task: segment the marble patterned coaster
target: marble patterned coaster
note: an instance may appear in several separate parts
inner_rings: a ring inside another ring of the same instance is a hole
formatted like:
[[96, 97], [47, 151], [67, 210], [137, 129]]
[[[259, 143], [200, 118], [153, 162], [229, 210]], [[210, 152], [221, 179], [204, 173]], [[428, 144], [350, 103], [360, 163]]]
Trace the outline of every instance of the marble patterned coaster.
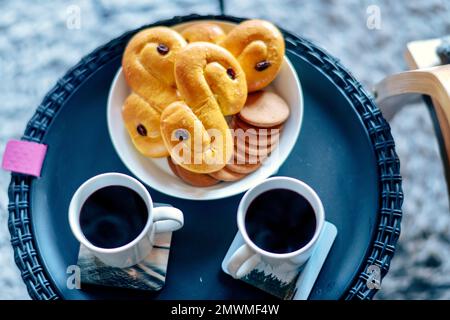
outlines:
[[[306, 300], [310, 293], [337, 235], [337, 228], [331, 222], [325, 222], [324, 226], [314, 250], [310, 258], [300, 269], [293, 272], [285, 272], [279, 268], [267, 264], [263, 262], [259, 263], [252, 272], [240, 280], [248, 283], [281, 299], [288, 300]], [[238, 231], [222, 263], [222, 270], [228, 274], [227, 265], [231, 256], [244, 242], [240, 232]]]
[[97, 258], [81, 244], [78, 259], [78, 265], [81, 271], [81, 283], [98, 285], [112, 287], [153, 291], [161, 290], [165, 283], [166, 274], [172, 236], [172, 232], [156, 234], [153, 248], [145, 260], [138, 264], [127, 268], [117, 268], [106, 265]]

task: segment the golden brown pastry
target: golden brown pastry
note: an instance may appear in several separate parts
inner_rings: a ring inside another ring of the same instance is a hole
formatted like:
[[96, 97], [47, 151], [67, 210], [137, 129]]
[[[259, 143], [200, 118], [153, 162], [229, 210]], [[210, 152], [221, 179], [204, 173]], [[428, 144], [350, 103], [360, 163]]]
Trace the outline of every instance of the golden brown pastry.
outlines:
[[159, 112], [136, 94], [132, 92], [125, 101], [122, 112], [122, 116], [127, 130], [133, 143], [137, 150], [145, 156], [152, 157], [164, 157], [168, 155], [168, 151], [162, 139], [160, 129], [160, 116]]
[[200, 22], [192, 25], [183, 30], [181, 34], [185, 39], [189, 43], [202, 41], [203, 42], [208, 42], [217, 44], [222, 41], [226, 34], [221, 27], [216, 24], [207, 22]]
[[237, 60], [226, 50], [220, 46], [205, 42], [196, 42], [186, 46], [178, 55], [175, 65], [175, 76], [178, 90], [184, 101], [175, 102], [168, 106], [161, 114], [161, 131], [164, 142], [175, 162], [187, 170], [198, 173], [208, 173], [217, 171], [224, 167], [232, 155], [233, 147], [233, 140], [224, 116], [238, 113], [246, 102], [247, 90], [245, 76]]
[[169, 154], [163, 142], [160, 131], [160, 112], [169, 104], [178, 99], [176, 89], [174, 75], [174, 64], [176, 53], [187, 44], [184, 39], [177, 32], [165, 27], [156, 27], [143, 30], [136, 34], [129, 42], [125, 50], [122, 61], [124, 76], [133, 93], [128, 97], [123, 107], [122, 115], [128, 132], [137, 150], [147, 157], [164, 157]]
[[173, 173], [174, 174], [179, 178], [181, 179], [177, 169], [178, 166], [173, 162], [170, 156], [168, 157], [167, 158], [167, 159], [169, 167]]
[[122, 61], [122, 65], [125, 78], [128, 84], [133, 91], [143, 98], [153, 107], [161, 111], [168, 105], [174, 101], [178, 100], [174, 75], [174, 67], [176, 55], [187, 44], [182, 36], [172, 29], [165, 27], [153, 27], [141, 31], [135, 35], [129, 42], [125, 50]]
[[262, 20], [248, 20], [241, 23], [231, 30], [220, 44], [228, 50], [237, 58], [243, 69], [246, 75], [248, 90], [250, 92], [256, 91], [265, 87], [273, 81], [278, 73], [282, 65], [285, 51], [285, 46], [284, 39], [281, 33], [272, 23]]

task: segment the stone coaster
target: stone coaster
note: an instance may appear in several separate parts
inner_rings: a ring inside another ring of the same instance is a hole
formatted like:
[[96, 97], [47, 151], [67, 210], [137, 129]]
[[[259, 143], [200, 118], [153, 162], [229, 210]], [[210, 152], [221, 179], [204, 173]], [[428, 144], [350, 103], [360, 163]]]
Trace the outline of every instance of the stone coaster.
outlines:
[[113, 287], [153, 291], [161, 290], [165, 283], [166, 274], [172, 236], [171, 232], [155, 234], [154, 246], [147, 258], [138, 264], [127, 268], [118, 268], [109, 266], [103, 263], [88, 250], [85, 246], [81, 245], [78, 258], [78, 265], [81, 271], [81, 283]]
[[[290, 272], [283, 272], [282, 267], [274, 267], [263, 262], [260, 262], [253, 271], [243, 278], [241, 280], [281, 299], [288, 300], [306, 300], [310, 293], [337, 235], [337, 228], [331, 222], [325, 222], [324, 226], [314, 250], [311, 256], [307, 262], [297, 270]], [[244, 242], [240, 232], [238, 231], [222, 263], [222, 270], [229, 275], [229, 273], [226, 267], [231, 256]]]

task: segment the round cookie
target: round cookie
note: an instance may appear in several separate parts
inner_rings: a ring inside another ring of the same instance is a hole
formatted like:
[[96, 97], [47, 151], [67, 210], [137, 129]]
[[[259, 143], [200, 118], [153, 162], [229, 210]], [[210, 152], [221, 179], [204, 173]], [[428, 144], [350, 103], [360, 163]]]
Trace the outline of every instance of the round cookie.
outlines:
[[[245, 135], [239, 135], [239, 131], [235, 131], [234, 134], [235, 135], [234, 140], [234, 148], [237, 145], [246, 146], [250, 149], [267, 149], [272, 147], [278, 145], [280, 137], [280, 133], [273, 135], [258, 135], [251, 132], [247, 131]], [[239, 128], [234, 130], [239, 130]]]
[[269, 155], [276, 146], [276, 144], [271, 145], [269, 146], [257, 147], [248, 145], [244, 143], [237, 143], [235, 149], [236, 151], [245, 153], [246, 154], [250, 156], [257, 156], [259, 157], [264, 156], [262, 157]]
[[215, 179], [223, 181], [231, 182], [239, 180], [246, 176], [245, 174], [237, 173], [227, 169], [226, 167], [225, 167], [220, 170], [215, 172], [209, 173], [210, 176]]
[[[248, 163], [248, 157], [245, 153], [235, 150], [234, 151], [233, 156], [228, 163], [228, 164], [232, 163], [237, 164], [244, 164]], [[252, 160], [252, 164], [257, 163], [260, 161], [253, 162]], [[258, 160], [257, 158], [256, 160]]]
[[249, 146], [249, 147], [258, 148], [262, 147], [265, 148], [278, 144], [279, 140], [279, 135], [271, 136], [254, 136], [236, 135], [234, 141], [235, 144], [245, 144]]
[[242, 150], [238, 150], [236, 146], [234, 149], [234, 153], [232, 159], [227, 163], [242, 164], [256, 164], [262, 162], [268, 157], [269, 153], [251, 154], [246, 153]]
[[250, 164], [241, 164], [231, 163], [226, 165], [226, 168], [230, 170], [231, 171], [242, 174], [248, 174], [253, 172], [260, 168], [261, 164], [262, 163]]
[[234, 116], [231, 124], [233, 128], [237, 129], [241, 129], [245, 132], [250, 135], [256, 135], [263, 136], [276, 135], [280, 133], [283, 126], [282, 124], [275, 126], [266, 128], [258, 127], [249, 124], [242, 120], [239, 116]]
[[272, 92], [266, 91], [257, 91], [259, 92], [252, 93], [248, 95], [246, 102], [239, 114], [239, 118], [249, 124], [257, 127], [270, 128], [281, 124], [288, 119], [290, 112], [289, 108], [285, 101], [278, 95]]
[[172, 170], [176, 169], [176, 175], [187, 184], [198, 187], [208, 187], [216, 184], [220, 182], [220, 181], [206, 174], [202, 174], [196, 173], [189, 171], [174, 163], [170, 157], [168, 157], [169, 166], [170, 166]]

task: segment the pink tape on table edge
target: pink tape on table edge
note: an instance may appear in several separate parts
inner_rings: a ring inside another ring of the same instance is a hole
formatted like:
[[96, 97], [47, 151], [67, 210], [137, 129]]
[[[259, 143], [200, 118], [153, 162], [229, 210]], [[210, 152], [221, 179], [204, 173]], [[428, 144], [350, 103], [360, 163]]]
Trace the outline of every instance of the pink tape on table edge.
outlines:
[[34, 142], [19, 140], [10, 140], [7, 144], [3, 155], [2, 168], [12, 172], [30, 175], [38, 177], [40, 176], [47, 149], [47, 145], [41, 144]]

